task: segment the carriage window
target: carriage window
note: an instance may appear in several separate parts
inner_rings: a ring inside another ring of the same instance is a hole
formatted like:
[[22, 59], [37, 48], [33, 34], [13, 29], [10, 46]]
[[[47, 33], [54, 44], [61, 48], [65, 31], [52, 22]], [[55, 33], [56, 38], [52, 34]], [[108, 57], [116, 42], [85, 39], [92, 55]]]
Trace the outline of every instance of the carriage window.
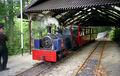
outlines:
[[72, 29], [72, 33], [73, 35], [77, 35], [78, 28], [77, 27], [73, 27]]
[[91, 29], [91, 34], [93, 34], [93, 29]]
[[86, 35], [88, 35], [88, 29], [86, 29]]
[[86, 36], [87, 32], [86, 28], [85, 27], [84, 32]]
[[84, 34], [84, 33], [83, 29], [79, 28], [79, 36], [83, 36]]
[[88, 30], [88, 34], [90, 34], [90, 27]]
[[93, 29], [93, 34], [96, 34], [97, 30], [95, 29]]
[[90, 29], [89, 28], [85, 28], [85, 35], [91, 34], [90, 33]]
[[94, 34], [94, 29], [93, 30], [92, 28], [91, 33]]

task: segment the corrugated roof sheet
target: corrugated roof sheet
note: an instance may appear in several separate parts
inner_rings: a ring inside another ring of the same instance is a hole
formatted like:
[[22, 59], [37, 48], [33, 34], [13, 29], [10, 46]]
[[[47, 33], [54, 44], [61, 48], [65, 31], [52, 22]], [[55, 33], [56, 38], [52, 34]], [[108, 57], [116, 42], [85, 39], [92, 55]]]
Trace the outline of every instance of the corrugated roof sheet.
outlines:
[[24, 11], [27, 12], [37, 12], [41, 11], [50, 10], [63, 9], [61, 10], [69, 9], [73, 9], [87, 7], [95, 6], [106, 5], [116, 4], [120, 4], [120, 0], [45, 0], [41, 2], [39, 1], [41, 0], [35, 1], [37, 4], [34, 6], [30, 5], [32, 6], [30, 7]]
[[[48, 13], [54, 17], [56, 17], [59, 21], [61, 23], [65, 25], [72, 24], [89, 26], [93, 25], [94, 26], [98, 26], [96, 25], [100, 26], [102, 25], [106, 26], [110, 25], [109, 26], [119, 25], [118, 26], [120, 25], [119, 19], [120, 21], [120, 0], [34, 0], [34, 1], [25, 8], [24, 8], [23, 12], [24, 18], [27, 18], [26, 15], [24, 15], [25, 12], [30, 13], [32, 13], [33, 12], [37, 14], [31, 19], [35, 20], [40, 13], [44, 14], [44, 15], [46, 14], [42, 12], [46, 11], [44, 12], [48, 11], [51, 13]], [[91, 7], [93, 6], [99, 6], [97, 7]], [[18, 14], [18, 17], [20, 17], [20, 14]], [[104, 6], [107, 5], [109, 6]]]

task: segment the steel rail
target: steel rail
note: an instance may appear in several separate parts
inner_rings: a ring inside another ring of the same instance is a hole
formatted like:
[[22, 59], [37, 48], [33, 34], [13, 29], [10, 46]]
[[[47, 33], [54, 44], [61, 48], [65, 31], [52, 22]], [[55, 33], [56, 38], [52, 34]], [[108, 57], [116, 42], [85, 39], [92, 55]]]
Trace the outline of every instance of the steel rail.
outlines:
[[41, 73], [45, 72], [50, 68], [54, 65], [53, 64], [49, 66], [43, 69], [43, 70], [38, 73], [37, 73], [34, 75], [32, 76], [40, 76]]
[[[43, 61], [41, 64], [40, 64], [30, 68], [16, 75], [17, 76], [38, 76], [43, 73], [47, 71], [49, 68], [53, 67], [53, 65], [56, 65], [60, 63], [60, 61], [61, 63], [63, 59], [64, 60], [71, 56], [75, 53], [77, 52], [75, 51], [70, 53], [68, 54], [70, 55], [68, 55], [64, 58], [58, 62], [56, 63], [51, 63], [50, 65], [46, 65], [46, 67]], [[34, 71], [35, 71], [35, 72], [34, 73]], [[33, 73], [32, 74], [32, 72], [33, 72]]]
[[[16, 75], [17, 76], [40, 76], [40, 75], [48, 70], [50, 69], [48, 68], [55, 67], [52, 65], [56, 65], [60, 63], [60, 61], [61, 63], [63, 59], [64, 60], [71, 56], [72, 56], [72, 55], [77, 53], [77, 51], [74, 51], [68, 55], [64, 58], [58, 62], [57, 63], [53, 63], [49, 65], [46, 65], [45, 67], [44, 63], [42, 63], [37, 66], [35, 66], [23, 72]], [[95, 50], [96, 49], [100, 42], [97, 44], [97, 46], [95, 46], [96, 48], [92, 50]], [[92, 53], [93, 53], [93, 52], [92, 51]], [[31, 70], [32, 70], [32, 71], [31, 72]], [[35, 72], [34, 73], [34, 71], [35, 71]], [[32, 74], [32, 72], [33, 72], [33, 73]]]
[[100, 42], [94, 47], [96, 48], [92, 49], [93, 50], [89, 52], [89, 54], [79, 69], [77, 69], [77, 71], [71, 76], [76, 76], [76, 75], [81, 69], [82, 71], [82, 67], [83, 68], [85, 64], [91, 56], [95, 51], [100, 43]]
[[44, 71], [52, 66], [52, 64], [48, 65], [47, 65], [42, 62], [42, 63], [33, 67], [32, 67], [29, 69], [18, 74], [15, 76], [35, 76], [40, 73]]
[[[63, 62], [66, 58], [67, 59], [73, 55], [77, 53], [77, 51], [72, 51], [74, 52], [69, 53], [69, 55], [68, 55], [61, 60], [56, 63], [54, 63], [49, 67], [47, 68], [35, 75], [33, 76], [43, 76], [42, 73], [46, 72], [48, 69], [53, 67], [60, 64], [61, 62], [62, 64], [62, 60]], [[79, 50], [79, 49], [78, 48], [78, 50]], [[55, 66], [53, 66], [53, 65], [54, 65]]]
[[98, 71], [100, 70], [100, 66], [103, 55], [105, 49], [106, 43], [104, 41], [103, 47], [98, 59], [97, 71], [96, 76], [99, 76], [99, 72]]

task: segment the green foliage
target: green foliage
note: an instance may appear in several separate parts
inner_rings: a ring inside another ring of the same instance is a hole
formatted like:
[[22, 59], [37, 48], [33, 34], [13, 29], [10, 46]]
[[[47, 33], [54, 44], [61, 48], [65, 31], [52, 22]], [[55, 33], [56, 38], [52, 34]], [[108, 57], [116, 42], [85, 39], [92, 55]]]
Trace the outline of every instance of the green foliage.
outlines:
[[[16, 14], [20, 11], [20, 0], [9, 0], [5, 1], [7, 0], [1, 0], [3, 1], [0, 0], [0, 22], [6, 22], [5, 29], [4, 31], [7, 35], [9, 39], [7, 43], [7, 46], [9, 50], [9, 55], [13, 55], [21, 53], [21, 30], [20, 23], [20, 19], [16, 18]], [[27, 52], [28, 50], [28, 39], [29, 41], [28, 36], [29, 38], [28, 34], [29, 36], [28, 29], [28, 22], [23, 22], [23, 28], [24, 32], [23, 30], [24, 35], [23, 33], [24, 37], [24, 52]], [[26, 0], [23, 0], [23, 7], [24, 9], [25, 5]], [[26, 1], [30, 1], [32, 0], [28, 0]], [[6, 21], [5, 19], [6, 16]]]
[[[10, 41], [9, 40], [7, 44], [9, 51], [9, 55], [14, 55], [22, 53], [21, 52], [21, 30], [20, 19], [19, 19], [15, 17], [14, 20], [15, 24], [14, 22], [14, 27], [15, 31], [14, 29], [14, 35], [13, 40], [14, 40], [12, 45], [9, 44]], [[28, 40], [29, 40], [28, 36], [29, 38], [28, 33], [28, 22], [23, 22], [23, 31], [24, 35], [23, 33], [24, 38], [24, 42], [23, 46], [24, 44], [24, 49], [23, 50], [24, 52], [28, 52]]]
[[[32, 35], [33, 39], [36, 38], [42, 38], [40, 37], [44, 36], [48, 33], [47, 32], [46, 26], [42, 26], [42, 23], [39, 21], [33, 21], [32, 24]], [[52, 33], [54, 33], [55, 27], [55, 25], [53, 24], [51, 24], [52, 28]], [[42, 33], [42, 36], [41, 35], [40, 33]]]
[[[16, 1], [17, 0], [8, 0], [6, 1], [2, 0], [2, 3], [1, 0], [0, 1], [0, 22], [6, 22], [5, 28], [4, 32], [7, 34], [9, 41], [8, 39], [7, 46], [9, 50], [9, 55], [13, 55], [21, 53], [21, 29], [20, 25], [21, 27], [20, 22], [21, 22], [20, 19], [16, 18], [16, 15], [19, 11], [20, 13], [20, 0]], [[33, 39], [36, 38], [40, 38], [45, 35], [46, 35], [47, 31], [45, 28], [45, 26], [41, 27], [42, 26], [39, 26], [43, 24], [37, 21], [33, 21], [32, 24], [32, 46], [33, 44]], [[23, 22], [23, 34], [24, 42], [23, 46], [24, 46], [23, 50], [24, 52], [28, 52], [29, 36], [28, 26], [28, 22]], [[23, 8], [25, 7], [26, 3], [26, 1], [28, 2], [28, 3], [32, 1], [33, 0], [27, 0], [23, 0]], [[42, 31], [42, 35], [40, 34]], [[5, 19], [6, 16], [6, 21]]]
[[0, 2], [0, 15], [4, 15], [5, 11], [5, 8], [4, 10], [5, 6], [4, 4]]
[[[33, 39], [36, 38], [40, 38], [45, 35], [46, 35], [47, 31], [48, 30], [44, 29], [46, 28], [41, 26], [41, 22], [37, 21], [32, 21], [32, 35]], [[40, 33], [41, 33], [41, 34], [40, 35]]]
[[119, 28], [112, 30], [109, 34], [109, 39], [115, 41], [117, 41], [117, 43], [120, 39], [120, 28]]
[[113, 30], [112, 29], [109, 33], [109, 38], [110, 40], [114, 40], [115, 38], [115, 31]]
[[103, 27], [100, 26], [98, 27], [96, 27], [98, 31], [98, 32], [102, 32], [111, 30], [111, 27], [109, 26], [101, 26]]

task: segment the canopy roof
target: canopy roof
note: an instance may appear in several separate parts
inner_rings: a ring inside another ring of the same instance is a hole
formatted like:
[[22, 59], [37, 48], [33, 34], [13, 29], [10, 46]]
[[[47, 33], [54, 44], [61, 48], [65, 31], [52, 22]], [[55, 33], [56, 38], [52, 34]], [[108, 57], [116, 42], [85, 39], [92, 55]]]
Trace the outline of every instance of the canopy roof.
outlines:
[[[35, 0], [25, 8], [23, 9], [23, 13], [35, 13], [38, 15], [35, 15], [33, 19], [34, 19], [39, 16], [40, 17], [42, 17], [47, 14], [51, 15], [56, 18], [64, 25], [68, 25], [73, 24], [77, 25], [94, 26], [116, 26], [114, 25], [120, 26], [120, 0]], [[20, 14], [18, 14], [18, 17], [20, 17]]]
[[48, 10], [54, 10], [58, 9], [58, 10], [62, 9], [63, 10], [70, 9], [74, 9], [86, 7], [97, 6], [103, 5], [118, 4], [120, 3], [120, 0], [35, 0], [32, 2], [33, 3], [28, 6], [29, 9], [25, 10], [27, 12], [36, 12]]

